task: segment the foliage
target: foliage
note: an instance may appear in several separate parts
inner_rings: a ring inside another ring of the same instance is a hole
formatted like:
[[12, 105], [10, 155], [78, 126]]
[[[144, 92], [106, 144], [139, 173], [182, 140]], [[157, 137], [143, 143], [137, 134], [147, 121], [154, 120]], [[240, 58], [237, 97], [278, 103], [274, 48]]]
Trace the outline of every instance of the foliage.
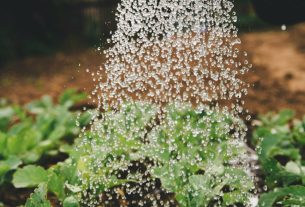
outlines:
[[[214, 203], [220, 206], [231, 206], [235, 204], [247, 204], [252, 186], [251, 178], [240, 168], [232, 166], [231, 161], [238, 158], [237, 154], [244, 149], [230, 141], [231, 136], [229, 127], [235, 120], [231, 117], [218, 111], [214, 111], [208, 108], [200, 109], [194, 109], [190, 106], [170, 105], [161, 116], [157, 116], [158, 109], [154, 106], [142, 103], [124, 104], [119, 111], [109, 111], [104, 113], [102, 120], [96, 120], [92, 127], [92, 131], [85, 133], [83, 138], [78, 139], [77, 148], [70, 153], [70, 158], [64, 162], [52, 167], [47, 170], [46, 180], [43, 181], [44, 185], [66, 205], [77, 206], [87, 199], [90, 203], [104, 192], [116, 186], [124, 186], [134, 183], [140, 183], [145, 173], [152, 176], [146, 179], [155, 180], [160, 179], [163, 188], [169, 192], [175, 193], [176, 199], [181, 206], [208, 206]], [[27, 176], [26, 170], [20, 169], [14, 174], [14, 180], [22, 180], [22, 177]], [[141, 163], [145, 166], [147, 173], [140, 170], [131, 170], [135, 163]], [[33, 168], [33, 175], [40, 168]], [[129, 172], [124, 177], [122, 172]]]
[[305, 200], [305, 186], [290, 186], [288, 187], [280, 188], [268, 193], [262, 195], [259, 204], [259, 206], [264, 207], [271, 207], [275, 205], [276, 203], [280, 205], [285, 207], [289, 207], [293, 206], [298, 207], [304, 206]]
[[11, 107], [7, 106], [7, 101], [3, 99], [4, 100], [0, 100], [1, 101], [0, 108], [1, 106], [0, 111], [0, 129], [1, 131], [6, 129], [7, 128], [10, 121], [14, 114], [14, 109]]
[[46, 199], [47, 195], [47, 189], [45, 184], [40, 184], [39, 186], [27, 201], [25, 205], [25, 207], [51, 207], [51, 203]]
[[270, 192], [261, 196], [260, 205], [263, 206], [275, 206], [277, 202], [284, 206], [303, 206], [305, 195], [305, 160], [304, 156], [305, 150], [305, 118], [303, 121], [297, 120], [293, 120], [294, 115], [293, 111], [288, 110], [284, 110], [276, 115], [271, 113], [261, 117], [261, 124], [255, 131], [253, 137], [253, 142], [258, 145], [258, 149], [259, 159], [261, 166], [266, 178], [265, 183]]
[[234, 139], [230, 134], [230, 127], [234, 120], [229, 115], [209, 109], [193, 110], [191, 107], [179, 105], [169, 106], [168, 113], [165, 119], [165, 123], [158, 127], [154, 128], [152, 132], [148, 135], [150, 142], [144, 150], [148, 155], [154, 159], [158, 160], [158, 165], [153, 167], [152, 173], [156, 178], [160, 178], [163, 186], [167, 190], [176, 193], [176, 198], [181, 206], [208, 206], [212, 203], [218, 203], [222, 206], [228, 206], [236, 204], [245, 204], [250, 196], [249, 191], [252, 187], [252, 183], [247, 174], [241, 169], [233, 166], [228, 163], [234, 159], [238, 159], [238, 154], [245, 149], [232, 143]]
[[39, 185], [39, 184], [44, 182], [47, 181], [47, 173], [42, 167], [38, 166], [36, 166], [28, 165], [23, 168], [18, 170], [14, 175], [13, 183], [16, 188], [20, 188], [31, 187]]
[[[10, 182], [10, 176], [12, 171], [18, 168], [18, 166], [36, 163], [44, 157], [51, 156], [55, 156], [60, 152], [65, 152], [70, 149], [68, 144], [72, 142], [72, 138], [77, 136], [80, 132], [80, 129], [88, 123], [88, 113], [84, 113], [80, 118], [79, 126], [76, 125], [75, 121], [78, 115], [77, 112], [72, 112], [68, 110], [73, 104], [85, 98], [85, 94], [79, 93], [72, 89], [69, 89], [62, 94], [59, 104], [54, 104], [49, 96], [45, 96], [40, 100], [27, 104], [25, 107], [5, 105], [0, 107], [0, 185], [6, 181]], [[27, 170], [31, 171], [29, 166]]]
[[[43, 185], [45, 189], [49, 192], [53, 193], [57, 198], [65, 204], [64, 206], [70, 207], [78, 205], [78, 201], [72, 196], [77, 193], [81, 192], [81, 188], [76, 185], [80, 185], [80, 183], [77, 174], [76, 167], [72, 166], [70, 158], [64, 162], [59, 163], [46, 170], [38, 166], [33, 166], [33, 165], [18, 169], [15, 173], [13, 177], [13, 183], [16, 188], [27, 188], [35, 186]], [[39, 189], [36, 191], [41, 192]]]

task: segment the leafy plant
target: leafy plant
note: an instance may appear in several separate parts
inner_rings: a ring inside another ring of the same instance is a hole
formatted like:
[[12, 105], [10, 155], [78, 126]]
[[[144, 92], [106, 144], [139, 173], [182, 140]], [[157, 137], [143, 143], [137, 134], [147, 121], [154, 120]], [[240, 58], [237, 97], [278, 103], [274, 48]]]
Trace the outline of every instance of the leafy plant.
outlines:
[[[64, 207], [71, 207], [79, 204], [76, 198], [73, 198], [82, 190], [80, 187], [80, 181], [77, 175], [77, 171], [76, 167], [71, 164], [71, 159], [66, 160], [66, 161], [53, 166], [46, 170], [38, 166], [30, 165], [23, 168], [18, 169], [15, 173], [13, 177], [13, 183], [16, 188], [26, 188], [35, 187], [39, 186], [34, 195], [39, 192], [39, 195], [45, 195], [39, 197], [43, 200], [47, 199], [45, 192], [51, 192], [56, 196], [59, 201], [63, 202]], [[27, 201], [26, 207], [29, 205]]]
[[260, 200], [259, 202], [259, 206], [264, 207], [271, 207], [276, 205], [274, 204], [280, 205], [284, 207], [292, 207], [290, 206], [300, 207], [304, 206], [305, 200], [305, 187], [303, 186], [290, 186], [288, 187], [280, 188], [268, 193], [262, 195]]
[[[253, 185], [248, 175], [239, 167], [231, 165], [232, 161], [239, 159], [237, 155], [244, 149], [240, 146], [231, 142], [230, 127], [236, 120], [228, 114], [206, 108], [202, 109], [194, 109], [190, 106], [176, 105], [171, 105], [160, 115], [157, 107], [143, 103], [132, 103], [123, 105], [119, 111], [109, 111], [102, 114], [102, 119], [95, 121], [90, 132], [85, 132], [82, 138], [78, 139], [75, 150], [71, 151], [69, 159], [64, 162], [45, 170], [46, 174], [42, 181], [49, 191], [56, 195], [64, 206], [72, 203], [76, 206], [82, 204], [88, 206], [95, 205], [105, 201], [103, 194], [115, 188], [119, 189], [120, 199], [125, 199], [121, 196], [127, 194], [123, 192], [128, 186], [140, 183], [152, 184], [160, 180], [162, 189], [169, 193], [173, 193], [180, 206], [208, 206], [213, 204], [220, 206], [230, 206], [240, 204], [246, 205]], [[14, 175], [14, 183], [17, 187], [27, 175], [27, 169], [20, 169]], [[33, 171], [39, 171], [39, 167], [31, 167]]]
[[194, 110], [190, 106], [176, 105], [169, 106], [167, 115], [163, 124], [153, 129], [149, 136], [150, 143], [144, 147], [144, 151], [151, 157], [157, 160], [158, 164], [152, 168], [153, 177], [160, 178], [162, 184], [165, 189], [171, 192], [175, 192], [178, 203], [182, 206], [209, 206], [212, 204], [222, 206], [228, 206], [238, 204], [246, 204], [250, 196], [249, 191], [253, 186], [251, 180], [247, 174], [240, 168], [230, 165], [230, 161], [238, 159], [239, 153], [242, 153], [245, 149], [233, 143], [233, 138], [230, 134], [230, 127], [235, 121], [231, 115], [207, 108], [198, 110]]
[[27, 201], [25, 205], [25, 207], [51, 207], [51, 205], [50, 201], [48, 201], [46, 197], [47, 197], [47, 188], [45, 184], [40, 184], [39, 186]]
[[305, 159], [304, 155], [305, 151], [305, 118], [303, 121], [297, 120], [293, 120], [294, 114], [292, 110], [284, 110], [277, 114], [270, 113], [265, 116], [261, 117], [261, 124], [255, 131], [253, 137], [254, 141], [258, 146], [258, 152], [260, 164], [265, 175], [265, 183], [270, 192], [261, 196], [260, 206], [275, 206], [278, 202], [283, 206], [303, 206], [305, 195], [304, 191], [305, 181]]
[[72, 142], [72, 138], [77, 136], [80, 132], [80, 129], [88, 123], [88, 114], [84, 113], [80, 118], [79, 126], [76, 125], [77, 113], [69, 111], [69, 109], [74, 103], [83, 99], [85, 95], [76, 91], [76, 90], [69, 89], [63, 93], [60, 99], [60, 104], [55, 105], [49, 96], [45, 96], [40, 100], [32, 102], [24, 107], [16, 106], [5, 106], [0, 109], [0, 173], [0, 185], [6, 181], [10, 181], [10, 172], [22, 165], [26, 165], [36, 163], [44, 156], [54, 156], [61, 152], [65, 152], [69, 149], [68, 145]]
[[9, 106], [5, 103], [7, 102], [3, 100], [1, 104], [0, 105], [0, 130], [3, 131], [7, 129], [9, 124], [11, 120], [15, 114], [14, 108], [10, 106]]

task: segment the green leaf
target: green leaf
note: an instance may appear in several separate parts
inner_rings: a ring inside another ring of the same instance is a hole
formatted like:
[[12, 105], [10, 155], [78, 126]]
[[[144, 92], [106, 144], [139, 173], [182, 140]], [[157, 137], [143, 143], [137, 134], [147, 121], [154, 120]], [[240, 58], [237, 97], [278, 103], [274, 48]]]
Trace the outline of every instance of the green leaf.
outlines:
[[296, 140], [296, 142], [304, 146], [305, 144], [305, 118], [304, 116], [304, 120], [300, 121], [299, 120], [295, 120], [294, 125], [295, 126], [293, 130], [293, 136]]
[[5, 133], [0, 132], [0, 155], [4, 156], [5, 154], [6, 149], [7, 145], [7, 137]]
[[234, 206], [234, 204], [241, 203], [245, 203], [249, 198], [248, 199], [249, 194], [247, 194], [244, 192], [237, 191], [233, 191], [233, 192], [224, 193], [223, 198], [223, 200], [226, 206]]
[[9, 154], [13, 155], [17, 155], [23, 152], [24, 150], [24, 145], [19, 144], [23, 142], [23, 137], [21, 136], [11, 136], [7, 138], [7, 149]]
[[280, 125], [284, 125], [285, 124], [295, 116], [295, 112], [291, 110], [287, 109], [283, 110], [280, 112], [276, 121], [276, 124]]
[[281, 113], [277, 114], [270, 113], [264, 116], [261, 116], [260, 118], [264, 125], [268, 126], [269, 127], [277, 126], [281, 126], [285, 125], [293, 118], [295, 114], [294, 111], [287, 109], [281, 111], [279, 112]]
[[[25, 127], [21, 129], [19, 129], [15, 128], [16, 132], [16, 134], [8, 136], [7, 135], [6, 148], [6, 154], [9, 155], [17, 155], [21, 157], [22, 157], [22, 155], [26, 154], [32, 149], [36, 147], [37, 143], [41, 140], [42, 136], [40, 132], [30, 127]], [[26, 156], [25, 159], [27, 159]]]
[[52, 171], [49, 171], [49, 176], [48, 187], [49, 191], [54, 193], [61, 202], [65, 197], [65, 189], [64, 191], [65, 183], [65, 177], [59, 175]]
[[35, 128], [33, 127], [31, 127], [24, 131], [25, 132], [21, 135], [18, 136], [23, 136], [23, 143], [24, 147], [26, 150], [30, 150], [36, 147], [38, 142], [39, 143], [42, 139], [42, 133]]
[[66, 153], [66, 154], [70, 154], [73, 150], [74, 149], [73, 146], [69, 145], [70, 144], [61, 143], [59, 148], [59, 152]]
[[22, 161], [18, 158], [14, 156], [13, 157], [9, 157], [9, 158], [5, 160], [1, 160], [0, 163], [0, 184], [1, 182], [1, 177], [3, 176], [8, 172], [12, 170], [13, 170], [17, 169], [17, 167], [22, 164]]
[[257, 139], [259, 160], [265, 175], [265, 182], [270, 190], [271, 189], [296, 184], [304, 183], [305, 179], [304, 168], [304, 162], [302, 154], [303, 150], [303, 137], [305, 137], [305, 129], [301, 121], [297, 120], [293, 120], [294, 112], [290, 110], [282, 110], [278, 115], [270, 114], [263, 118], [263, 124], [256, 129], [254, 133], [254, 139]]
[[0, 117], [2, 118], [6, 117], [4, 118], [9, 118], [13, 116], [14, 114], [14, 109], [11, 107], [6, 107], [4, 108], [0, 108]]
[[7, 128], [11, 120], [11, 119], [15, 113], [13, 108], [11, 107], [3, 107], [5, 108], [0, 108], [0, 131], [6, 131]]
[[[305, 200], [305, 186], [290, 186], [290, 187], [275, 189], [274, 191], [267, 193], [263, 194], [260, 198], [259, 203], [259, 207], [273, 207], [275, 204], [280, 203], [278, 204], [285, 202], [285, 200], [294, 200], [294, 204], [297, 206], [304, 206]], [[282, 205], [280, 206], [287, 207], [291, 207], [290, 203], [287, 205]]]
[[13, 185], [17, 188], [25, 188], [38, 186], [40, 184], [48, 181], [48, 172], [40, 166], [28, 165], [21, 169], [19, 169], [14, 173], [13, 178], [13, 182], [12, 180]]
[[49, 96], [44, 96], [40, 99], [42, 100], [35, 101], [28, 104], [27, 104], [25, 108], [30, 112], [34, 114], [42, 114], [48, 110], [49, 109], [53, 107], [53, 102], [51, 97]]
[[53, 141], [59, 140], [59, 139], [63, 138], [66, 132], [66, 127], [63, 125], [59, 126], [57, 126], [50, 134], [48, 138], [49, 139]]
[[84, 93], [80, 93], [75, 89], [67, 89], [67, 90], [63, 92], [63, 93], [59, 98], [59, 104], [64, 105], [67, 107], [70, 107], [75, 104], [86, 99], [87, 97], [88, 96]]
[[71, 185], [67, 183], [65, 184], [67, 188], [67, 190], [68, 188], [71, 192], [76, 193], [83, 191], [82, 190], [79, 186]]
[[42, 133], [43, 137], [48, 137], [52, 131], [53, 129], [56, 117], [53, 113], [49, 112], [41, 114], [36, 117], [35, 127]]
[[63, 207], [78, 207], [80, 206], [79, 203], [75, 197], [71, 196], [69, 197], [68, 197], [64, 200], [63, 205]]
[[92, 119], [93, 115], [92, 117], [92, 113], [94, 112], [86, 111], [84, 112], [80, 115], [80, 116], [78, 121], [80, 126], [80, 127], [84, 127], [88, 125]]
[[20, 157], [26, 165], [27, 164], [31, 164], [37, 162], [40, 158], [42, 154], [42, 151], [40, 147], [38, 145], [37, 147], [31, 150], [29, 150], [24, 153]]
[[38, 186], [38, 187], [27, 201], [25, 205], [25, 207], [51, 207], [51, 203], [47, 200], [47, 185], [44, 183], [43, 183]]
[[198, 190], [204, 190], [212, 187], [210, 185], [211, 179], [213, 177], [211, 177], [204, 175], [193, 175], [189, 177], [189, 182], [193, 189]]
[[64, 162], [51, 167], [48, 171], [49, 175], [49, 181], [48, 183], [49, 191], [53, 192], [59, 199], [61, 202], [65, 199], [67, 195], [69, 195], [76, 193], [76, 191], [80, 192], [78, 187], [79, 181], [80, 183], [79, 178], [77, 175], [76, 167], [71, 165], [71, 160], [69, 159]]
[[302, 167], [296, 163], [292, 161], [289, 161], [286, 165], [285, 167], [286, 171], [292, 173], [300, 175], [304, 172], [302, 172]]

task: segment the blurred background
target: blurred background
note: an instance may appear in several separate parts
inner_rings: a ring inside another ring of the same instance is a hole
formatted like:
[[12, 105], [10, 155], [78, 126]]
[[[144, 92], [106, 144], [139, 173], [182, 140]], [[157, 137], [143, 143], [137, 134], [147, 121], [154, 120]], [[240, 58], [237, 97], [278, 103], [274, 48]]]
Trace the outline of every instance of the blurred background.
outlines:
[[114, 0], [36, 0], [22, 1], [14, 0], [12, 1], [2, 1], [1, 6], [0, 22], [1, 27], [0, 34], [0, 54], [2, 63], [7, 61], [14, 60], [32, 55], [47, 55], [62, 50], [71, 50], [94, 46], [101, 40], [109, 36], [109, 31], [114, 29], [114, 12], [118, 1]]
[[[25, 1], [11, 0], [2, 0], [0, 9], [0, 96], [16, 103], [25, 103], [44, 94], [56, 96], [65, 88], [76, 87], [89, 92], [93, 85], [90, 74], [86, 73], [86, 69], [95, 70], [103, 63], [103, 57], [100, 53], [110, 35], [110, 31], [115, 30], [115, 10], [119, 0], [29, 0]], [[252, 113], [258, 113], [285, 107], [294, 109], [305, 114], [305, 110], [303, 106], [305, 98], [305, 65], [303, 61], [305, 57], [305, 24], [301, 23], [305, 20], [305, 0], [234, 0], [239, 20], [237, 24], [239, 28], [244, 50], [248, 52], [250, 60], [253, 64], [253, 71], [248, 80], [253, 86], [246, 101], [247, 106]]]
[[[118, 0], [37, 0], [21, 1], [13, 0], [11, 1], [3, 1], [1, 7], [0, 19], [1, 23], [0, 38], [0, 62], [3, 63], [32, 55], [46, 55], [54, 53], [58, 51], [66, 51], [95, 46], [95, 45], [104, 41], [109, 35], [109, 31], [115, 29], [114, 13]], [[240, 23], [246, 26], [250, 21], [252, 25], [256, 20], [252, 13], [249, 2], [243, 1], [242, 5], [240, 4], [241, 13], [248, 15], [241, 18]]]

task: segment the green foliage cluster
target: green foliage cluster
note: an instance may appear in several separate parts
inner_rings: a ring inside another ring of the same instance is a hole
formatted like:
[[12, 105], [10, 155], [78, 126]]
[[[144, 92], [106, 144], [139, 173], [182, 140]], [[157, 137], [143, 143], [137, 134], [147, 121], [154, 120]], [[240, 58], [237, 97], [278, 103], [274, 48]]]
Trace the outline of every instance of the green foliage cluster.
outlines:
[[168, 112], [165, 118], [165, 123], [153, 129], [148, 136], [149, 144], [145, 145], [144, 152], [150, 157], [158, 161], [158, 165], [152, 168], [152, 173], [155, 178], [159, 178], [164, 188], [171, 192], [175, 192], [176, 198], [180, 206], [210, 206], [213, 202], [215, 206], [230, 206], [238, 204], [246, 204], [250, 196], [249, 192], [253, 186], [250, 177], [241, 169], [233, 166], [228, 163], [236, 158], [237, 160], [240, 153], [245, 152], [245, 149], [232, 143], [234, 139], [230, 134], [230, 127], [233, 123], [233, 117], [221, 113], [208, 108], [199, 110], [195, 110], [188, 106], [176, 105], [170, 105], [167, 110]]
[[[69, 111], [69, 108], [74, 104], [86, 98], [86, 95], [82, 93], [77, 93], [76, 90], [69, 89], [60, 96], [58, 104], [54, 104], [52, 100], [49, 96], [45, 96], [40, 100], [28, 104], [24, 107], [18, 106], [13, 106], [7, 105], [3, 100], [0, 109], [0, 185], [10, 182], [12, 173], [19, 167], [39, 162], [44, 157], [50, 157], [58, 155], [59, 152], [67, 153], [73, 140], [80, 132], [81, 128], [90, 122], [90, 115], [87, 113], [81, 114], [79, 126], [76, 125], [75, 120], [77, 119], [78, 113]], [[39, 179], [39, 176], [35, 176], [32, 174], [28, 174], [35, 179]], [[19, 187], [23, 187], [22, 183]]]
[[[251, 179], [241, 168], [231, 165], [230, 161], [238, 159], [238, 155], [244, 148], [231, 142], [231, 136], [227, 127], [234, 121], [232, 117], [210, 109], [194, 109], [188, 106], [176, 105], [169, 105], [161, 121], [156, 118], [157, 110], [155, 106], [142, 103], [126, 104], [117, 112], [110, 111], [103, 114], [103, 119], [96, 121], [92, 127], [97, 129], [86, 133], [77, 142], [76, 149], [70, 152], [70, 158], [65, 161], [45, 170], [38, 166], [27, 166], [18, 170], [14, 175], [13, 183], [17, 187], [26, 187], [39, 186], [26, 204], [27, 207], [33, 206], [33, 203], [38, 203], [42, 206], [51, 206], [46, 197], [46, 192], [51, 192], [61, 201], [64, 207], [78, 206], [82, 205], [81, 200], [91, 202], [105, 191], [114, 187], [127, 185], [141, 182], [144, 175], [142, 171], [136, 170], [129, 170], [133, 163], [141, 163], [145, 165], [151, 180], [159, 179], [164, 189], [175, 194], [176, 199], [180, 206], [221, 206], [246, 205], [250, 196], [250, 191], [253, 186]], [[122, 171], [128, 171], [128, 176], [122, 176]]]
[[293, 120], [294, 116], [294, 112], [289, 110], [284, 110], [277, 114], [268, 114], [265, 116], [261, 117], [261, 124], [255, 131], [253, 135], [253, 141], [258, 147], [258, 154], [261, 167], [264, 173], [266, 186], [269, 192], [266, 193], [261, 196], [259, 205], [263, 207], [281, 206], [286, 207], [296, 206], [299, 207], [305, 205], [305, 118], [302, 120]]
[[[64, 207], [73, 207], [79, 206], [79, 201], [80, 197], [76, 197], [82, 190], [80, 186], [81, 184], [77, 174], [77, 168], [72, 164], [70, 159], [66, 160], [66, 161], [53, 166], [48, 169], [45, 169], [39, 166], [35, 165], [29, 165], [24, 167], [17, 170], [13, 176], [13, 183], [16, 188], [23, 188], [38, 187], [27, 201], [25, 205], [27, 207], [46, 207], [51, 206], [51, 205], [47, 198], [47, 193], [50, 192], [54, 194], [58, 200], [62, 202]], [[39, 205], [36, 204], [39, 203]]]
[[[103, 193], [116, 188], [124, 189], [129, 185], [144, 183], [160, 181], [162, 190], [173, 195], [179, 206], [193, 207], [212, 206], [247, 206], [253, 185], [251, 178], [242, 168], [231, 163], [239, 159], [239, 155], [245, 153], [245, 147], [234, 142], [231, 125], [244, 125], [241, 121], [228, 114], [208, 108], [195, 109], [191, 106], [176, 104], [168, 105], [161, 114], [156, 106], [139, 102], [124, 104], [119, 111], [110, 110], [101, 114], [91, 112], [79, 115], [69, 110], [71, 106], [84, 98], [84, 94], [80, 94], [73, 90], [67, 90], [59, 99], [59, 103], [55, 105], [48, 96], [22, 107], [9, 105], [4, 101], [0, 101], [0, 176], [1, 184], [11, 181], [16, 188], [36, 188], [26, 203], [25, 207], [51, 207], [50, 195], [55, 196], [64, 207], [94, 206], [104, 201], [100, 198]], [[302, 207], [305, 202], [305, 120], [296, 120], [292, 111], [284, 110], [277, 114], [270, 114], [260, 117], [259, 125], [253, 132], [252, 143], [257, 149], [260, 166], [264, 174], [262, 178], [267, 191], [260, 196], [259, 207], [291, 206]], [[69, 158], [46, 169], [38, 165], [38, 161], [44, 156], [54, 156], [60, 152], [69, 153]], [[71, 147], [73, 140], [80, 132], [81, 128], [85, 126], [92, 120], [92, 116], [96, 117], [91, 127], [92, 131], [84, 131]], [[145, 170], [133, 169], [135, 165], [144, 167]], [[79, 120], [77, 125], [74, 120]]]

